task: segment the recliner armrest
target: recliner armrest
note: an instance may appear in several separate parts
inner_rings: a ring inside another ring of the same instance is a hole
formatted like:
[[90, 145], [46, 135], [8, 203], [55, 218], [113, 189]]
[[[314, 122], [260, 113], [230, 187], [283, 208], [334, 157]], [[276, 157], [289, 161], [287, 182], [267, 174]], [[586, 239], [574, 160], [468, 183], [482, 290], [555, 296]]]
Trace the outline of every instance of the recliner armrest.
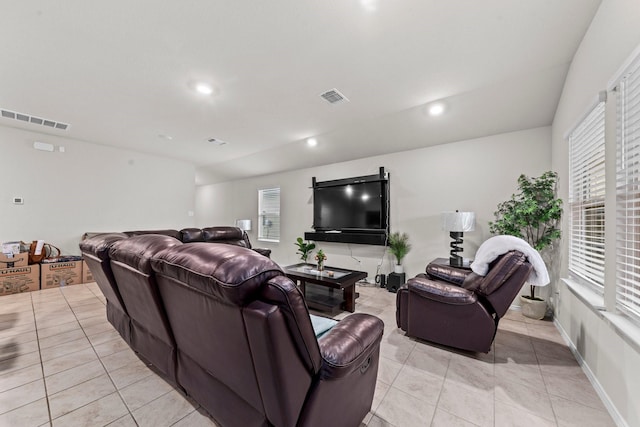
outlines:
[[360, 313], [356, 313], [342, 320], [322, 337], [318, 342], [323, 361], [320, 373], [321, 379], [334, 379], [347, 376], [358, 369], [363, 373], [367, 370], [371, 361], [370, 357], [373, 351], [379, 348], [384, 326], [383, 321], [374, 316]]
[[267, 258], [271, 258], [270, 257], [272, 250], [267, 248], [252, 248], [252, 250], [253, 250], [264, 256], [266, 256]]
[[431, 262], [426, 268], [426, 272], [430, 279], [438, 279], [446, 281], [452, 283], [456, 285], [461, 285], [469, 274], [471, 273], [471, 270], [462, 269], [439, 263]]
[[466, 305], [475, 303], [477, 300], [477, 295], [471, 291], [445, 282], [436, 281], [426, 278], [418, 277], [409, 280], [407, 283], [411, 299], [413, 295], [452, 305]]

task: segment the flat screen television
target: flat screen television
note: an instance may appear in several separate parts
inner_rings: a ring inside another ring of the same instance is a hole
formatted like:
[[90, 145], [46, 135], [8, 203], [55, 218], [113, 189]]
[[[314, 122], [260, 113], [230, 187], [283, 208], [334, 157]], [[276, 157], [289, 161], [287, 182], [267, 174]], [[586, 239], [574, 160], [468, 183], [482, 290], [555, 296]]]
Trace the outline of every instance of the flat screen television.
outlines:
[[388, 204], [389, 200], [388, 181], [388, 174], [384, 174], [384, 169], [380, 167], [380, 174], [320, 182], [313, 181], [313, 227], [316, 233], [308, 233], [307, 239], [349, 243], [384, 244], [386, 235], [388, 231]]
[[313, 194], [314, 212], [313, 228], [317, 231], [340, 231], [344, 232], [355, 231], [384, 231], [386, 227], [386, 210], [383, 193], [383, 185], [381, 181], [375, 182], [361, 182], [349, 184], [323, 187], [316, 187]]

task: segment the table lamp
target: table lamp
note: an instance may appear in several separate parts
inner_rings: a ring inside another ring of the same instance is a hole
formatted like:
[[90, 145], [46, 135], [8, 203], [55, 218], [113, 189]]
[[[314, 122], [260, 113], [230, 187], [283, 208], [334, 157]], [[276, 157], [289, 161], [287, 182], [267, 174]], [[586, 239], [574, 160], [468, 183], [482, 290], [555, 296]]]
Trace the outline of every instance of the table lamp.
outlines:
[[251, 231], [252, 226], [251, 221], [250, 219], [239, 219], [237, 220], [236, 221], [236, 227], [237, 227], [244, 231]]
[[445, 231], [449, 231], [450, 236], [453, 240], [450, 244], [451, 249], [449, 262], [451, 267], [463, 267], [463, 257], [457, 254], [463, 251], [461, 245], [463, 242], [463, 232], [472, 231], [475, 229], [475, 212], [460, 212], [456, 210], [455, 212], [442, 212], [442, 229]]

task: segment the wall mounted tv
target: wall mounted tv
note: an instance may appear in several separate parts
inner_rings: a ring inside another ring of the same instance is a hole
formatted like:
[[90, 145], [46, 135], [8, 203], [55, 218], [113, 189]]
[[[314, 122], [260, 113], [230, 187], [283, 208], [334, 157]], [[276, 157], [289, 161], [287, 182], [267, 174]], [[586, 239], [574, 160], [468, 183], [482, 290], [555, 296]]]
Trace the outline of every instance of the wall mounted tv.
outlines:
[[379, 174], [319, 182], [314, 177], [312, 181], [313, 195], [313, 227], [315, 232], [305, 234], [305, 239], [319, 241], [381, 245], [385, 244], [389, 228], [389, 176], [381, 166]]

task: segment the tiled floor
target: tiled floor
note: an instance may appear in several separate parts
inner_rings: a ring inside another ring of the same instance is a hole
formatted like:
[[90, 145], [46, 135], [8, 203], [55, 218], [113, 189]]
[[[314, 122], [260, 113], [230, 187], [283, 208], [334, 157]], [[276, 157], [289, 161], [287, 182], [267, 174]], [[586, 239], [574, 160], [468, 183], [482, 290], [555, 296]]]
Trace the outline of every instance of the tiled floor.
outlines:
[[[488, 355], [459, 353], [407, 338], [395, 325], [395, 295], [371, 286], [360, 286], [357, 310], [380, 316], [385, 321], [385, 332], [381, 349], [381, 361], [372, 411], [363, 422], [369, 426], [599, 426], [614, 425], [597, 395], [551, 322], [526, 320], [517, 312], [510, 312], [502, 321], [492, 350]], [[137, 358], [106, 320], [103, 297], [95, 283], [0, 297], [0, 426], [216, 426], [196, 404], [179, 393], [157, 376]]]

